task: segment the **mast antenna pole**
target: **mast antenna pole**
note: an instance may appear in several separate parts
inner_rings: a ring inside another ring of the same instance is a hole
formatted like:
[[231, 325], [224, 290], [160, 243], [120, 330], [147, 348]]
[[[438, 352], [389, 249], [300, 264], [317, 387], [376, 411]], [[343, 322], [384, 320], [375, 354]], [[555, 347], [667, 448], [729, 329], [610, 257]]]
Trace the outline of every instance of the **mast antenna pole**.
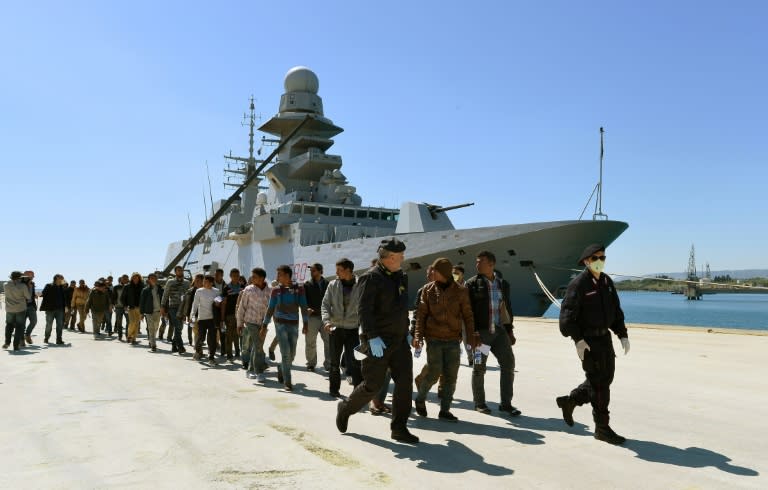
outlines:
[[203, 197], [204, 211], [204, 215], [206, 219], [207, 220], [209, 216], [208, 213], [208, 207], [205, 198], [205, 191], [203, 186], [202, 197]]
[[248, 166], [247, 170], [249, 175], [255, 168], [254, 145], [255, 111], [255, 106], [253, 94], [250, 99], [250, 113], [247, 118], [249, 127], [249, 153]]
[[597, 186], [596, 211], [593, 215], [593, 220], [603, 219], [607, 220], [608, 216], [602, 212], [602, 206], [603, 175], [604, 146], [604, 127], [599, 127], [600, 135], [599, 176], [599, 180]]
[[210, 173], [208, 163], [206, 159], [205, 163], [206, 169], [209, 188], [209, 196], [211, 208], [211, 214], [213, 214], [214, 210], [213, 202], [212, 197], [212, 189], [210, 177]]

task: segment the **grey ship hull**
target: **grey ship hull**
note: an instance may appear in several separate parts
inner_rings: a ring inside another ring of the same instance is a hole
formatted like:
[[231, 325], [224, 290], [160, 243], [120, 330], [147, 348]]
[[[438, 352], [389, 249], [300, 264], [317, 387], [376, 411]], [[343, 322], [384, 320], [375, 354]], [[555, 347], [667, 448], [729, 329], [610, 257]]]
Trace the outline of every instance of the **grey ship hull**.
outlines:
[[[540, 277], [552, 294], [560, 295], [574, 274], [580, 254], [587, 245], [597, 242], [609, 245], [628, 227], [627, 223], [616, 221], [559, 221], [457, 230], [439, 231], [398, 235], [407, 245], [406, 256], [403, 268], [408, 272], [410, 297], [413, 305], [415, 293], [425, 282], [425, 270], [437, 257], [445, 257], [455, 264], [462, 264], [465, 268], [467, 278], [475, 274], [475, 258], [478, 251], [489, 250], [497, 256], [497, 268], [510, 283], [513, 312], [517, 315], [528, 316], [542, 316], [551, 304], [538, 285], [529, 266], [523, 264], [532, 263]], [[333, 263], [343, 256], [348, 256], [358, 267], [369, 264], [375, 253], [380, 238], [301, 248], [296, 251], [297, 262], [304, 263], [321, 262], [326, 271], [334, 271]]]
[[[541, 316], [551, 304], [539, 287], [528, 264], [532, 263], [546, 286], [555, 295], [561, 293], [572, 277], [580, 252], [590, 243], [599, 242], [609, 246], [627, 227], [627, 223], [616, 221], [557, 221], [467, 229], [398, 234], [407, 246], [404, 268], [409, 275], [409, 290], [412, 304], [416, 290], [425, 283], [425, 268], [438, 257], [446, 257], [455, 264], [463, 264], [467, 278], [475, 274], [475, 255], [482, 250], [491, 250], [497, 256], [497, 268], [511, 284], [511, 300], [514, 314], [526, 316]], [[195, 248], [186, 266], [193, 273], [211, 271], [220, 267], [227, 272], [234, 267], [246, 272], [254, 267], [265, 267], [269, 278], [273, 278], [277, 265], [288, 264], [293, 266], [295, 280], [302, 281], [308, 278], [309, 264], [322, 263], [327, 277], [333, 277], [336, 261], [345, 256], [355, 263], [357, 273], [361, 273], [369, 267], [382, 236], [307, 246], [296, 246], [283, 238], [268, 241], [228, 240], [213, 243], [204, 254], [202, 245]], [[178, 242], [169, 246], [168, 257], [181, 246]]]

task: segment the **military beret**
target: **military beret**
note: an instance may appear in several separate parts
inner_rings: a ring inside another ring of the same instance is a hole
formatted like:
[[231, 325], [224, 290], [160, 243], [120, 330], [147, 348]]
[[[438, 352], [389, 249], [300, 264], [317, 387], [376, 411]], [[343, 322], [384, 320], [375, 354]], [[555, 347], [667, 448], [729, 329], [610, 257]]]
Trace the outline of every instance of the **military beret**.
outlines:
[[379, 246], [379, 250], [386, 250], [392, 252], [397, 253], [405, 251], [406, 247], [404, 243], [398, 239], [393, 237], [394, 238], [382, 240]]
[[601, 244], [596, 243], [590, 245], [585, 248], [580, 257], [576, 265], [581, 265], [584, 260], [590, 257], [597, 252], [601, 251], [605, 252], [605, 246]]

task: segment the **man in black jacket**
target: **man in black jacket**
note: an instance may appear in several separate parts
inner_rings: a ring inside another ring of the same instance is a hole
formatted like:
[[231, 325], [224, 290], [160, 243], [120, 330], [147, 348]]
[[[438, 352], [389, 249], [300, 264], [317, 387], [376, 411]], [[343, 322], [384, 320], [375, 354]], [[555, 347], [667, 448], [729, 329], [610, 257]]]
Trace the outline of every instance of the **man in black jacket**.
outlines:
[[66, 301], [66, 282], [61, 274], [57, 274], [53, 277], [53, 281], [45, 286], [42, 293], [42, 300], [40, 310], [46, 312], [46, 321], [44, 342], [49, 344], [49, 339], [52, 332], [53, 321], [56, 320], [56, 344], [60, 345], [64, 344], [63, 339], [63, 334], [64, 316]]
[[71, 306], [73, 293], [77, 286], [76, 281], [72, 280], [74, 281], [70, 281], [69, 286], [65, 288], [65, 300], [64, 327], [74, 331], [75, 330], [76, 316], [76, 312]]
[[308, 371], [314, 371], [317, 361], [317, 336], [320, 335], [323, 345], [323, 366], [326, 371], [330, 371], [330, 347], [329, 334], [323, 328], [321, 314], [322, 301], [328, 286], [328, 282], [323, 276], [323, 268], [322, 264], [316, 263], [310, 267], [310, 279], [304, 283], [304, 288], [308, 307], [309, 321], [305, 332], [305, 346], [306, 366]]
[[595, 425], [594, 438], [613, 444], [624, 444], [625, 438], [615, 433], [609, 426], [610, 385], [613, 380], [615, 369], [615, 357], [610, 330], [619, 337], [626, 356], [629, 350], [629, 340], [618, 296], [612, 280], [602, 272], [606, 260], [605, 247], [599, 243], [586, 247], [579, 260], [579, 265], [586, 265], [585, 270], [570, 282], [561, 306], [559, 324], [562, 335], [573, 339], [587, 379], [568, 395], [556, 398], [556, 403], [562, 409], [564, 421], [569, 425], [573, 425], [573, 409], [591, 401]]
[[126, 274], [122, 274], [118, 279], [118, 283], [112, 288], [112, 302], [114, 306], [115, 318], [114, 328], [118, 336], [118, 340], [122, 340], [123, 334], [123, 323], [125, 322], [127, 330], [128, 318], [123, 301], [123, 291], [129, 280], [129, 276]]
[[[475, 331], [479, 333], [481, 342], [490, 347], [490, 351], [496, 358], [500, 367], [500, 399], [499, 410], [513, 416], [521, 415], [521, 411], [512, 405], [515, 359], [512, 347], [516, 341], [513, 330], [513, 317], [510, 305], [510, 284], [495, 271], [496, 257], [491, 251], [481, 251], [476, 258], [476, 267], [478, 274], [466, 281], [473, 312]], [[475, 362], [473, 366], [472, 387], [475, 410], [490, 415], [491, 411], [485, 402], [484, 378], [486, 370], [487, 355], [483, 354], [481, 362]]]
[[134, 272], [131, 276], [130, 282], [123, 288], [122, 297], [122, 302], [129, 317], [129, 322], [127, 330], [126, 342], [130, 345], [138, 345], [138, 337], [141, 319], [140, 306], [140, 301], [141, 293], [144, 288], [144, 283], [141, 274]]
[[404, 259], [405, 245], [397, 238], [381, 241], [378, 251], [379, 257], [377, 264], [360, 277], [361, 298], [358, 312], [362, 330], [363, 349], [368, 356], [362, 360], [363, 382], [356, 387], [346, 402], [338, 402], [336, 423], [338, 430], [343, 433], [347, 430], [349, 417], [357, 412], [377, 395], [385, 381], [386, 371], [390, 370], [394, 385], [392, 409], [391, 439], [413, 444], [419, 442], [419, 438], [409, 432], [406, 425], [412, 408], [412, 393], [413, 365], [408, 339], [409, 330], [407, 277], [400, 268]]

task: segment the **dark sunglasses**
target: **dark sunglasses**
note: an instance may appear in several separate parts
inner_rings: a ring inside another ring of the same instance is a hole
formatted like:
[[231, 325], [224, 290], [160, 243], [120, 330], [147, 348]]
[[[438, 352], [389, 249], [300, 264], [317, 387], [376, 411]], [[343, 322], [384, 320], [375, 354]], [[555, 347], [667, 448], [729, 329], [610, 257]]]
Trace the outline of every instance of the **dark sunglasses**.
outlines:
[[595, 255], [592, 255], [591, 258], [592, 261], [595, 261], [600, 260], [605, 261], [606, 259], [606, 255], [599, 256]]

